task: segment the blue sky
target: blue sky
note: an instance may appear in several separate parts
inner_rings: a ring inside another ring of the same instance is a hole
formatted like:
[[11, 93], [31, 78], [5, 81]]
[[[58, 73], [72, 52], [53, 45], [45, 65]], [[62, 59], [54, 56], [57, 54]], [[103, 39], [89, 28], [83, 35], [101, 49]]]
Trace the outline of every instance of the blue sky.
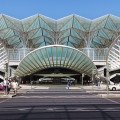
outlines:
[[0, 0], [0, 13], [2, 14], [6, 14], [6, 15], [14, 17], [18, 19], [23, 19], [36, 14], [38, 13], [49, 17], [55, 19], [59, 19], [63, 17], [67, 16], [71, 14], [77, 14], [81, 16], [85, 17], [92, 20], [93, 19], [100, 17], [107, 14], [112, 14], [116, 16], [120, 17], [120, 0]]

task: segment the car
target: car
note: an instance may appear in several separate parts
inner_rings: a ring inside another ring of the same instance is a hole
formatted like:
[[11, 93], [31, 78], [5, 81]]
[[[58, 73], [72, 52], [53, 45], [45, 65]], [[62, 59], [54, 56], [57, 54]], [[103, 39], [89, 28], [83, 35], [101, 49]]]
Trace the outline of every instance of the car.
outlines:
[[40, 83], [42, 81], [49, 81], [53, 79], [51, 78], [46, 78], [44, 77], [39, 79]]
[[0, 84], [0, 90], [3, 90], [4, 88], [2, 84]]
[[70, 77], [66, 79], [69, 81], [75, 81], [75, 79]]
[[114, 85], [109, 85], [109, 90], [114, 90], [112, 91], [120, 90], [120, 84], [116, 84]]
[[75, 79], [70, 77], [65, 77], [67, 78], [61, 78], [67, 81], [75, 81]]

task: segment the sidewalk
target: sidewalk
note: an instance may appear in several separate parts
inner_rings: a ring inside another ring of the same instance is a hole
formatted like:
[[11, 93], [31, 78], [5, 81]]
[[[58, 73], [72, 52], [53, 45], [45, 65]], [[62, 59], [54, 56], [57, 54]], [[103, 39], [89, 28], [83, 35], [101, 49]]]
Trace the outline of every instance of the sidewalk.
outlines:
[[10, 94], [8, 95], [0, 95], [0, 98], [11, 98], [17, 95], [15, 94]]
[[[101, 85], [100, 87], [93, 85], [95, 86], [88, 85], [90, 86], [83, 86], [79, 85], [73, 86], [73, 85], [69, 87], [70, 91], [74, 91], [81, 92], [83, 91], [87, 93], [90, 93], [98, 95], [100, 97], [120, 97], [120, 91], [109, 91], [109, 96], [107, 96], [106, 85]], [[47, 85], [49, 86], [45, 85], [31, 85], [33, 86], [29, 85], [20, 85], [18, 91], [17, 89], [17, 93], [26, 93], [32, 91], [32, 92], [47, 91], [52, 91], [56, 92], [61, 91], [59, 92], [64, 92], [68, 91], [67, 88], [67, 86], [65, 85]], [[2, 91], [0, 91], [0, 98], [11, 98], [15, 96], [13, 89], [10, 90], [10, 95], [4, 95], [4, 92]]]
[[106, 85], [103, 84], [99, 86], [94, 85], [92, 86], [93, 85], [88, 86], [84, 86], [82, 87], [86, 90], [106, 90]]
[[29, 85], [20, 85], [20, 89], [23, 90], [38, 89], [49, 89], [49, 87], [47, 86], [41, 86], [31, 85], [33, 86]]
[[[43, 89], [49, 89], [53, 87], [63, 87], [67, 89], [67, 86], [65, 85], [61, 86], [63, 85], [59, 86], [61, 85], [47, 85], [49, 86], [45, 85], [41, 86], [43, 85], [38, 86], [40, 85], [31, 85], [33, 86], [29, 85], [20, 85], [20, 89], [23, 90], [28, 90], [33, 89], [34, 90], [41, 89], [45, 90]], [[88, 90], [94, 90], [92, 89], [97, 90], [106, 90], [106, 85], [101, 85], [100, 87], [93, 85], [95, 86], [88, 85], [90, 86], [83, 86], [83, 87], [80, 85], [72, 86], [74, 85], [70, 86], [70, 89], [77, 89], [75, 90], [79, 89], [83, 89], [87, 91]]]
[[[52, 88], [59, 88], [59, 87], [67, 89], [67, 86], [65, 85], [31, 85], [33, 86], [29, 85], [27, 85], [23, 84], [25, 85], [20, 85], [18, 91], [17, 89], [17, 93], [21, 93], [24, 92], [24, 93], [28, 91], [26, 90], [50, 90]], [[70, 86], [69, 90], [70, 89], [73, 90], [77, 90], [84, 89], [86, 91], [106, 91], [106, 85], [101, 85], [100, 87], [93, 85], [95, 86], [88, 85], [90, 86], [83, 86], [79, 85], [73, 86], [74, 85]], [[13, 93], [13, 89], [12, 90], [11, 88], [10, 93]], [[0, 93], [4, 94], [3, 93], [3, 91], [0, 91]]]

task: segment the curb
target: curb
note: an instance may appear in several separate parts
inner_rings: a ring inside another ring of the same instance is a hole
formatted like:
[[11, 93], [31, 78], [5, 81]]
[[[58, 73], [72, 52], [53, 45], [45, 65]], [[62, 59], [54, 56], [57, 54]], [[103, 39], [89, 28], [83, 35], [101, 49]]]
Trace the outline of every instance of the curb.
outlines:
[[16, 96], [16, 94], [12, 94], [14, 95], [0, 95], [0, 98], [11, 98]]
[[[85, 91], [88, 93], [107, 93], [107, 91], [103, 90], [105, 91], [101, 90], [99, 91]], [[120, 91], [109, 91], [109, 93], [120, 93]]]
[[120, 94], [107, 94], [109, 95], [105, 94], [98, 94], [97, 96], [104, 98], [120, 98]]

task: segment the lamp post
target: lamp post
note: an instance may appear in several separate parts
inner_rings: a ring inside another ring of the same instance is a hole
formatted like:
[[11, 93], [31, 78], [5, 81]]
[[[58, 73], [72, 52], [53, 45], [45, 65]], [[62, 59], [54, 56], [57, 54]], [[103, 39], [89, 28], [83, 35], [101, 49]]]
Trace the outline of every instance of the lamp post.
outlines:
[[5, 74], [6, 84], [6, 95], [8, 95], [8, 63], [6, 63], [6, 70]]
[[31, 91], [32, 89], [33, 79], [33, 75], [31, 75], [30, 77], [31, 87]]
[[95, 71], [97, 69], [93, 69], [92, 72], [92, 91], [93, 89], [93, 84]]
[[109, 95], [109, 68], [108, 63], [106, 67], [107, 69], [107, 75], [106, 80], [107, 78], [107, 85], [106, 83], [107, 87], [106, 85], [107, 89], [107, 95]]
[[84, 73], [82, 73], [82, 90], [83, 88], [83, 83]]

